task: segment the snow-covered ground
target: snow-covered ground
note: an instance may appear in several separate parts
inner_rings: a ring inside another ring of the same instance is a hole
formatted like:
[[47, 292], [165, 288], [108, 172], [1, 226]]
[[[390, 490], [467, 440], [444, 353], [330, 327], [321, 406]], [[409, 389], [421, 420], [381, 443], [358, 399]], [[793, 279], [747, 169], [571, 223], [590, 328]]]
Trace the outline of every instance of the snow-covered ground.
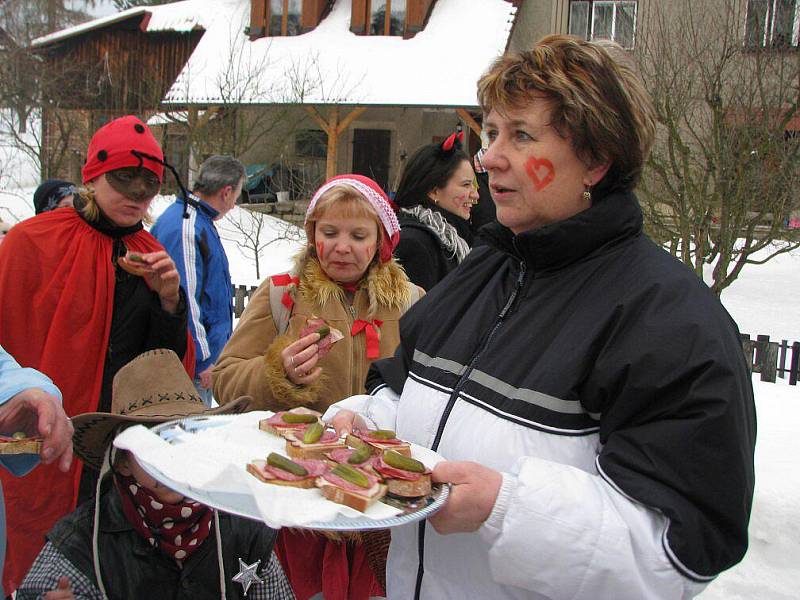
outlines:
[[[756, 456], [756, 492], [750, 528], [750, 548], [744, 560], [713, 582], [701, 596], [702, 600], [775, 600], [797, 598], [800, 594], [800, 450], [800, 386], [789, 386], [786, 380], [778, 380], [777, 384], [761, 383], [755, 375], [753, 381], [758, 411], [758, 436]], [[765, 265], [746, 267], [737, 281], [723, 293], [723, 302], [743, 331], [752, 334], [769, 334], [775, 339], [800, 340], [800, 323], [797, 299], [800, 295], [800, 252], [778, 257]], [[230, 261], [234, 283], [253, 285], [258, 283], [253, 262], [238, 247], [235, 240], [244, 237], [233, 230], [230, 218], [253, 218], [247, 211], [237, 208], [219, 224]], [[31, 198], [34, 188], [0, 190], [0, 217], [14, 223], [33, 214]], [[277, 239], [262, 252], [262, 276], [287, 270], [299, 244]], [[285, 226], [267, 217], [269, 232], [263, 236], [265, 240], [280, 237]], [[152, 211], [155, 217], [169, 204], [171, 198], [159, 198], [154, 203]]]

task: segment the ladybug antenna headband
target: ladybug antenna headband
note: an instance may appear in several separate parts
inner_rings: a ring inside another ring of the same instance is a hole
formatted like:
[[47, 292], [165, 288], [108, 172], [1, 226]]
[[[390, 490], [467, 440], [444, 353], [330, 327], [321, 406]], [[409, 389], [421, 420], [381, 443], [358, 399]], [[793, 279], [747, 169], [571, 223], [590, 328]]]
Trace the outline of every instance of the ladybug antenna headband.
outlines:
[[196, 202], [190, 199], [189, 191], [185, 187], [176, 169], [164, 160], [149, 154], [135, 150], [131, 150], [131, 152], [139, 161], [139, 167], [142, 167], [145, 159], [151, 160], [160, 163], [172, 173], [176, 181], [184, 201], [183, 219], [189, 218], [188, 209], [188, 204], [196, 205]]

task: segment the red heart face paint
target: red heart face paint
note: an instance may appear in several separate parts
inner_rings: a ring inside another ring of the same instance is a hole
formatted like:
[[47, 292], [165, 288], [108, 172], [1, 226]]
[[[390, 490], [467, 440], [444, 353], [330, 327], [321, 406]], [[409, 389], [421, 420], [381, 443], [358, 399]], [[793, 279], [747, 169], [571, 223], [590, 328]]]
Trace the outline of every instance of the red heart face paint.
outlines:
[[318, 258], [321, 260], [324, 258], [324, 246], [323, 242], [317, 240], [316, 245], [316, 250]]
[[551, 161], [545, 158], [540, 159], [535, 157], [530, 157], [525, 164], [525, 170], [532, 182], [536, 191], [541, 191], [553, 182], [555, 175], [555, 170]]

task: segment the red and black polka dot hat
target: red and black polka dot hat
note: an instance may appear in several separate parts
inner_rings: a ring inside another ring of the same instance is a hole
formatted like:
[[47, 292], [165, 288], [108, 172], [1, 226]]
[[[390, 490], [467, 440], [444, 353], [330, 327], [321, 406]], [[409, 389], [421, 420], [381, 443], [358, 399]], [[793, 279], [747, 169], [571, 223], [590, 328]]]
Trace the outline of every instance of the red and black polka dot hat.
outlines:
[[126, 167], [143, 167], [153, 172], [157, 177], [159, 182], [163, 182], [164, 164], [163, 153], [159, 144], [148, 127], [137, 117], [130, 115], [113, 120], [96, 131], [89, 144], [86, 162], [82, 169], [82, 180], [84, 184], [107, 172]]

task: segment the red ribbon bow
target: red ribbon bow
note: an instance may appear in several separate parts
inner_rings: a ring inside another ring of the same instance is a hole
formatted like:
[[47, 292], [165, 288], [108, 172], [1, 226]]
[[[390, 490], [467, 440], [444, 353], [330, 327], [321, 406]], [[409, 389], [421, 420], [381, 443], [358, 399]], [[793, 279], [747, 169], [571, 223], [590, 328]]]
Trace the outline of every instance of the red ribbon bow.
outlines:
[[286, 286], [288, 288], [284, 293], [281, 299], [281, 303], [288, 309], [291, 310], [294, 304], [294, 300], [289, 292], [295, 287], [299, 285], [299, 278], [290, 276], [289, 274], [272, 275], [271, 280], [274, 285], [280, 287]]
[[354, 336], [363, 331], [365, 332], [366, 340], [367, 358], [372, 359], [376, 359], [380, 357], [379, 343], [380, 337], [378, 328], [382, 325], [383, 321], [376, 319], [372, 321], [367, 321], [356, 318], [351, 329], [351, 336]]

